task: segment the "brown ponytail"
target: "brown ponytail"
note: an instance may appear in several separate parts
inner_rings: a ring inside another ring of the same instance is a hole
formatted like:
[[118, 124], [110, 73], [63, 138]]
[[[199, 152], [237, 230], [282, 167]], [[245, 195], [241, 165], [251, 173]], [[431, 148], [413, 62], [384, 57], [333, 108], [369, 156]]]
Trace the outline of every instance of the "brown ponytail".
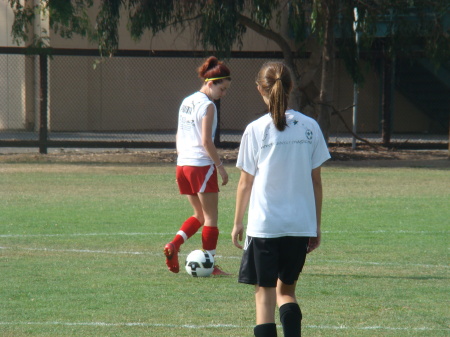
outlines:
[[267, 62], [262, 67], [257, 76], [257, 83], [260, 87], [268, 99], [268, 107], [275, 125], [279, 131], [283, 131], [287, 125], [286, 120], [285, 113], [288, 107], [289, 95], [292, 89], [292, 81], [289, 68], [281, 62]]

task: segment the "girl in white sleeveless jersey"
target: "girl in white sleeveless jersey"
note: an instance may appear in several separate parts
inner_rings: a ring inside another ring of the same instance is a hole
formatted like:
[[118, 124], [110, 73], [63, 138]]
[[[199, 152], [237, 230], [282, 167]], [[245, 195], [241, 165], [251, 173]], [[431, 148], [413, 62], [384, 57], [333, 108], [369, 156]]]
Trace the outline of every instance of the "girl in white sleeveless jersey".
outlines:
[[289, 69], [282, 62], [269, 62], [262, 67], [257, 78], [257, 87], [270, 112], [248, 125], [243, 135], [236, 166], [242, 171], [238, 186], [234, 227], [231, 235], [233, 243], [240, 249], [244, 231], [243, 218], [249, 204], [244, 252], [239, 273], [239, 282], [255, 285], [256, 319], [255, 336], [273, 337], [277, 335], [274, 310], [278, 306], [285, 337], [300, 337], [302, 314], [295, 295], [296, 284], [305, 261], [306, 255], [320, 245], [320, 227], [322, 200], [322, 189], [320, 167], [330, 156], [321, 131], [316, 121], [298, 112], [287, 108], [289, 95], [292, 89], [292, 81]]
[[[182, 244], [202, 227], [202, 248], [215, 255], [219, 232], [217, 225], [218, 219], [218, 194], [219, 190], [217, 172], [221, 175], [222, 185], [226, 185], [228, 181], [228, 175], [214, 145], [214, 138], [217, 125], [217, 111], [214, 101], [224, 97], [231, 83], [230, 70], [215, 57], [211, 55], [198, 69], [198, 74], [203, 83], [201, 89], [184, 99], [179, 110], [178, 125], [176, 141], [178, 157], [177, 162], [176, 176], [180, 194], [186, 194], [193, 209], [193, 215], [184, 222], [172, 241], [165, 245], [164, 252], [168, 269], [174, 273], [179, 273], [178, 253]], [[215, 265], [213, 275], [227, 275], [216, 266]]]

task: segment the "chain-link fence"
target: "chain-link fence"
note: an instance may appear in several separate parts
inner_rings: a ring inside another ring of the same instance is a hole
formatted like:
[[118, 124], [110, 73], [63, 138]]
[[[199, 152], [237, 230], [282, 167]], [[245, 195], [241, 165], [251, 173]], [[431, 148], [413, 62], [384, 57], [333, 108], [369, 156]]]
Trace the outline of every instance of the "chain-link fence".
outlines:
[[[187, 56], [180, 53], [174, 53], [169, 56], [158, 57], [133, 53], [102, 60], [94, 52], [56, 51], [47, 61], [47, 86], [43, 89], [42, 82], [40, 56], [31, 56], [18, 52], [0, 52], [0, 146], [36, 146], [55, 147], [174, 147], [178, 109], [183, 98], [201, 87], [201, 82], [196, 75], [196, 68], [205, 60], [202, 55]], [[220, 103], [220, 124], [219, 141], [222, 146], [237, 146], [245, 126], [265, 111], [265, 106], [255, 87], [255, 77], [262, 64], [269, 59], [281, 58], [280, 54], [270, 54], [240, 53], [239, 57], [232, 57], [227, 63], [232, 73], [232, 85], [227, 95]], [[360, 91], [359, 108], [362, 113], [358, 120], [358, 129], [376, 142], [379, 137], [379, 111], [380, 89], [375, 72]], [[353, 105], [353, 84], [342, 65], [338, 61], [337, 68], [334, 107], [341, 109]], [[332, 123], [330, 143], [348, 143], [351, 139], [343, 123], [335, 116]], [[412, 125], [410, 130], [404, 130], [406, 139], [428, 131], [418, 116], [417, 126]], [[42, 95], [47, 92], [47, 119], [42, 119]], [[433, 142], [444, 143], [449, 139], [446, 134], [434, 135]], [[351, 126], [351, 109], [341, 112], [347, 124]], [[402, 139], [400, 134], [394, 134], [391, 140]], [[42, 128], [46, 128], [46, 135], [42, 137]]]

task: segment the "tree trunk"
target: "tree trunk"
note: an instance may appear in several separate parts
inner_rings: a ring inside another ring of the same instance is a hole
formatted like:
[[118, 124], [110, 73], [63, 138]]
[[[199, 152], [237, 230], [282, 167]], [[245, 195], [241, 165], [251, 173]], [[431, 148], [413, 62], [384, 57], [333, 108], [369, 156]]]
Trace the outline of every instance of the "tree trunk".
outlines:
[[392, 120], [393, 92], [393, 62], [391, 57], [383, 53], [382, 85], [382, 142], [383, 146], [388, 147], [391, 145]]
[[335, 5], [335, 0], [322, 1], [324, 12], [324, 20], [326, 20], [322, 60], [322, 65], [321, 84], [319, 98], [319, 112], [318, 121], [326, 141], [328, 143], [330, 132], [333, 94], [334, 88], [333, 84], [335, 57], [334, 31]]
[[322, 65], [323, 47], [315, 41], [311, 41], [308, 45], [312, 45], [311, 53], [306, 66], [300, 70], [300, 77], [298, 80], [298, 91], [299, 93], [297, 103], [301, 112], [317, 120], [319, 113], [317, 106], [317, 102], [319, 97], [320, 91], [313, 80], [319, 70], [321, 69]]
[[316, 118], [318, 114], [313, 111], [313, 108], [307, 108], [307, 106], [313, 105], [319, 94], [319, 90], [314, 84], [313, 79], [319, 68], [322, 55], [322, 50], [320, 44], [314, 44], [310, 59], [308, 61], [308, 66], [304, 69], [299, 70], [295, 61], [292, 50], [288, 42], [278, 33], [264, 27], [258, 24], [251, 19], [243, 15], [239, 15], [239, 23], [253, 30], [257, 33], [275, 42], [280, 48], [283, 54], [285, 64], [292, 70], [294, 78], [294, 88], [292, 94], [295, 105], [293, 108], [298, 110], [312, 117]]

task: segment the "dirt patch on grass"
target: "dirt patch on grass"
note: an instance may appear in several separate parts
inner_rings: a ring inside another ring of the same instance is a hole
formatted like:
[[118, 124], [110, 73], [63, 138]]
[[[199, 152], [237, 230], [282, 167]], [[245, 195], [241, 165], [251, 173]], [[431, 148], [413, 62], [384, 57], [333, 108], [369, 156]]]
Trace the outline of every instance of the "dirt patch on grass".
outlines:
[[[168, 149], [162, 150], [128, 150], [60, 150], [44, 155], [36, 153], [4, 153], [0, 154], [0, 163], [101, 163], [106, 164], [110, 163], [137, 164], [162, 163], [176, 163], [176, 151]], [[331, 147], [330, 151], [332, 158], [326, 165], [372, 166], [390, 166], [397, 167], [406, 166], [444, 167], [450, 168], [449, 152], [446, 150], [395, 150], [379, 149], [375, 150], [369, 147], [361, 146], [354, 150], [348, 147]], [[226, 164], [233, 164], [236, 162], [238, 151], [237, 149], [220, 149], [219, 152], [222, 159]]]
[[448, 150], [392, 150], [380, 148], [376, 150], [369, 147], [361, 147], [355, 150], [348, 147], [329, 148], [332, 158], [327, 165], [358, 166], [400, 167], [425, 167], [450, 168], [450, 159]]

